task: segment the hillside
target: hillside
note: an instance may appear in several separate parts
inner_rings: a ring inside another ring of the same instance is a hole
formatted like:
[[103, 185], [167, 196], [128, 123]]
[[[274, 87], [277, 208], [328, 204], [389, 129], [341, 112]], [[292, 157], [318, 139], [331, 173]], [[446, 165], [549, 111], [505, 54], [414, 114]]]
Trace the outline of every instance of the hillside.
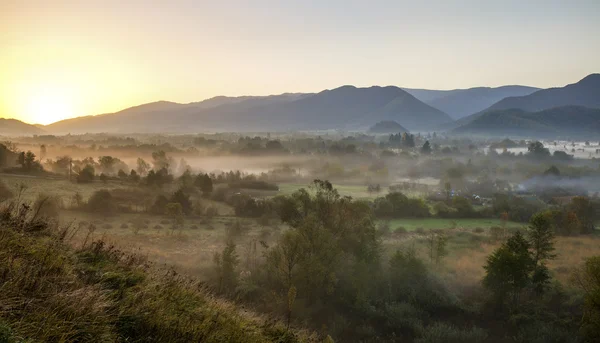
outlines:
[[370, 127], [368, 131], [369, 133], [382, 134], [386, 134], [402, 132], [408, 132], [408, 130], [398, 123], [394, 121], [381, 121]]
[[472, 121], [453, 130], [454, 133], [470, 133], [500, 135], [529, 136], [596, 136], [600, 133], [600, 109], [593, 109], [575, 106], [566, 106], [535, 112], [530, 112], [519, 109], [495, 110], [487, 112]]
[[154, 270], [143, 257], [126, 255], [103, 241], [83, 242], [74, 249], [67, 242], [75, 235], [69, 228], [57, 229], [38, 219], [31, 213], [16, 211], [9, 206], [2, 210], [0, 226], [0, 280], [2, 287], [0, 294], [0, 342], [250, 342], [297, 342], [310, 340], [272, 321], [267, 322], [240, 312], [234, 307], [202, 290], [201, 285], [170, 270]]
[[0, 135], [9, 136], [19, 136], [28, 135], [43, 134], [45, 131], [37, 126], [28, 124], [18, 120], [14, 119], [8, 119], [0, 118]]
[[485, 109], [497, 102], [507, 97], [528, 95], [540, 89], [537, 88], [515, 85], [505, 86], [493, 88], [489, 87], [478, 87], [466, 89], [446, 90], [447, 91], [419, 89], [403, 89], [420, 100], [448, 114], [454, 119], [458, 119], [468, 115]]
[[234, 98], [218, 97], [195, 103], [181, 104], [166, 102], [158, 102], [130, 108], [116, 113], [76, 118], [62, 121], [46, 126], [47, 131], [55, 133], [116, 132], [171, 132], [226, 131], [269, 131], [341, 129], [356, 130], [366, 130], [374, 121], [393, 120], [400, 122], [410, 129], [424, 129], [452, 121], [448, 115], [424, 103], [397, 87], [379, 87], [359, 88], [352, 86], [344, 86], [331, 90], [327, 90], [314, 94], [285, 94], [262, 97], [244, 97]]
[[515, 108], [522, 109], [528, 111], [539, 111], [551, 108], [563, 106], [580, 106], [592, 108], [600, 108], [600, 74], [591, 74], [578, 82], [567, 86], [540, 90], [527, 96], [515, 97], [509, 97], [502, 100], [489, 107], [486, 111], [491, 110], [497, 110]]
[[575, 84], [571, 84], [564, 87], [553, 88], [540, 90], [528, 96], [506, 98], [486, 109], [463, 118], [459, 119], [452, 123], [440, 126], [440, 129], [451, 130], [465, 125], [490, 111], [510, 109], [520, 109], [531, 112], [541, 111], [547, 109], [566, 106], [579, 106], [591, 108], [600, 108], [600, 74], [591, 74]]

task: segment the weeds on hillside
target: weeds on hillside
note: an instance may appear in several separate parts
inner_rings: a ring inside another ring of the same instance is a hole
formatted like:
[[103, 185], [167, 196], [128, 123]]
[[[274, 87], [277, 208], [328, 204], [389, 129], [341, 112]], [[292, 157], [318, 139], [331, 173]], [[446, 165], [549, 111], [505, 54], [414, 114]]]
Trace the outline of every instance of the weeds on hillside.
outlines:
[[0, 342], [30, 341], [51, 342], [215, 342], [293, 342], [312, 339], [306, 335], [302, 337], [277, 323], [268, 324], [242, 315], [209, 295], [198, 282], [184, 277], [171, 270], [156, 270], [142, 257], [125, 253], [103, 241], [86, 240], [76, 250], [67, 244], [78, 228], [53, 226], [37, 216], [30, 205], [13, 201], [0, 209]]

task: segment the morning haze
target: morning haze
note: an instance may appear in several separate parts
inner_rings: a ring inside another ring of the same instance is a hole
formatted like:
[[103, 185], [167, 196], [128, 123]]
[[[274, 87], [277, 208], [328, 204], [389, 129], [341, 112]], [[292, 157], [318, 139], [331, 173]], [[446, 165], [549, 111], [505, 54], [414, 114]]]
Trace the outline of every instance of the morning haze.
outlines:
[[0, 12], [0, 342], [295, 342], [536, 343], [583, 343], [600, 341], [600, 47], [597, 1], [422, 1], [252, 1], [178, 1], [156, 4], [116, 1], [2, 1]]

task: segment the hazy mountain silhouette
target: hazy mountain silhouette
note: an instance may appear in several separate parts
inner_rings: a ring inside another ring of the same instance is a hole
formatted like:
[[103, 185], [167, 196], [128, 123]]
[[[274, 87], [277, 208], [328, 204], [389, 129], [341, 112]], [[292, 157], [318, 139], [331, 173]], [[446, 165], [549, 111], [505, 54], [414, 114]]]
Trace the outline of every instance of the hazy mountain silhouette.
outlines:
[[591, 74], [578, 82], [564, 87], [540, 90], [527, 96], [513, 97], [509, 97], [502, 100], [489, 107], [488, 110], [494, 110], [516, 108], [531, 111], [539, 111], [555, 107], [571, 105], [582, 106], [592, 108], [600, 108], [600, 74]]
[[129, 108], [116, 113], [70, 119], [48, 125], [47, 130], [58, 133], [111, 132], [183, 132], [206, 131], [265, 131], [341, 129], [358, 130], [365, 130], [374, 122], [385, 120], [396, 120], [410, 129], [424, 129], [452, 121], [448, 115], [424, 103], [397, 87], [380, 87], [358, 88], [351, 86], [344, 86], [331, 90], [327, 90], [314, 94], [286, 94], [258, 97], [217, 97], [196, 103], [182, 104], [162, 101]]
[[0, 118], [0, 135], [11, 136], [32, 135], [39, 134], [43, 134], [46, 132], [35, 125], [28, 124], [18, 120], [14, 119], [8, 119]]
[[528, 95], [540, 89], [538, 88], [515, 85], [510, 85], [495, 88], [485, 87], [480, 87], [465, 89], [447, 90], [443, 91], [437, 90], [415, 89], [403, 89], [420, 100], [448, 114], [454, 119], [458, 119], [480, 111], [507, 97]]
[[505, 98], [484, 110], [458, 120], [448, 125], [444, 125], [446, 129], [451, 129], [463, 126], [490, 111], [509, 109], [520, 109], [531, 112], [541, 111], [547, 109], [565, 106], [581, 106], [591, 108], [600, 108], [600, 74], [591, 74], [578, 82], [564, 87], [559, 87], [540, 90], [533, 93], [527, 96]]
[[387, 134], [403, 132], [408, 132], [408, 130], [401, 125], [395, 121], [381, 121], [370, 127], [368, 131], [369, 133], [382, 134]]
[[571, 136], [575, 135], [584, 136], [597, 136], [600, 132], [600, 109], [594, 109], [578, 106], [563, 106], [536, 112], [530, 112], [520, 109], [492, 110], [485, 113], [464, 125], [453, 130], [454, 133], [468, 133], [498, 135], [533, 136]]

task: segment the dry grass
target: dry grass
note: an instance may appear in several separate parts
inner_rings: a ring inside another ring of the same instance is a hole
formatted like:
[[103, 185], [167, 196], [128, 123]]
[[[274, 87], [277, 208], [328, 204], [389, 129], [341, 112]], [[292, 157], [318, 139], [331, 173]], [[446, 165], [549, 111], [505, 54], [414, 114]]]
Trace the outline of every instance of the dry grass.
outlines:
[[235, 307], [208, 294], [196, 280], [181, 276], [169, 269], [163, 270], [147, 264], [145, 258], [120, 251], [103, 240], [87, 241], [74, 247], [67, 243], [73, 231], [51, 227], [37, 221], [18, 205], [3, 208], [0, 218], [0, 315], [1, 341], [90, 342], [158, 341], [163, 342], [188, 342], [192, 341], [223, 342], [286, 342], [315, 341], [316, 337], [305, 332], [288, 331], [276, 321], [266, 321], [248, 312], [241, 312]]
[[[600, 255], [600, 237], [594, 236], [579, 236], [577, 237], [557, 237], [555, 241], [556, 255], [556, 259], [550, 261], [548, 265], [555, 279], [568, 287], [570, 284], [569, 279], [574, 270], [582, 265], [584, 260], [592, 256], [596, 256]], [[485, 274], [483, 267], [487, 258], [493, 251], [499, 247], [500, 243], [487, 243], [483, 242], [470, 248], [459, 251], [454, 251], [453, 256], [446, 258], [445, 265], [448, 273], [462, 283], [473, 285], [479, 283]]]

